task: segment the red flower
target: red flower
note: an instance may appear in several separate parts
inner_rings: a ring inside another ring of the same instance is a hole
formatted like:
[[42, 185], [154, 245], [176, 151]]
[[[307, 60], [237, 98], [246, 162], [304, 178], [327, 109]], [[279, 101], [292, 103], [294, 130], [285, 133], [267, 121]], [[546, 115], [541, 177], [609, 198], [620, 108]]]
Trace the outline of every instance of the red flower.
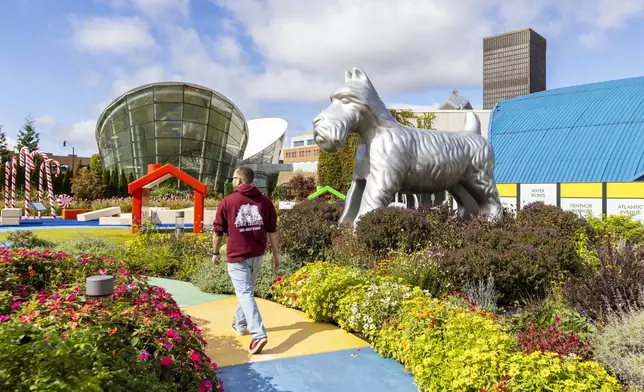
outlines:
[[169, 366], [173, 364], [173, 359], [169, 357], [163, 357], [160, 362], [162, 366]]
[[201, 360], [201, 358], [200, 354], [193, 350], [192, 351], [190, 356], [191, 358], [194, 362], [197, 362]]
[[118, 333], [118, 328], [116, 327], [106, 333], [109, 333], [107, 334], [111, 336], [117, 333]]

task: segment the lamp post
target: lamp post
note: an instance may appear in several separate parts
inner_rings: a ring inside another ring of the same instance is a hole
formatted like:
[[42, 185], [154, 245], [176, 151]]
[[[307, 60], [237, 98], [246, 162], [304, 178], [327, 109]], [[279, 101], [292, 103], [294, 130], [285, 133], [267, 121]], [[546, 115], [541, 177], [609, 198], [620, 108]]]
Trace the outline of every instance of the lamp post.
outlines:
[[184, 211], [177, 211], [175, 214], [175, 238], [179, 238], [183, 235], [184, 229], [184, 219], [185, 215]]
[[75, 171], [75, 150], [74, 146], [73, 146], [66, 141], [63, 141], [63, 147], [67, 147], [68, 146], [72, 148], [72, 169], [71, 167], [72, 173], [74, 169]]

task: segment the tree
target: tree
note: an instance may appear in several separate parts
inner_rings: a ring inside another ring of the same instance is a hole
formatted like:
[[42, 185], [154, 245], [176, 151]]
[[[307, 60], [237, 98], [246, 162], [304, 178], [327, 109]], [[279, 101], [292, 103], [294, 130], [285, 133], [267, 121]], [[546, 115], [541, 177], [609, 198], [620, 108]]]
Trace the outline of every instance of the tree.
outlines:
[[100, 154], [96, 153], [91, 156], [90, 162], [89, 169], [92, 170], [96, 171], [100, 173], [102, 169], [102, 164]]
[[105, 169], [104, 171], [103, 169], [102, 180], [106, 188], [105, 193], [106, 198], [107, 197], [111, 197], [111, 187], [110, 189], [111, 183], [111, 173], [109, 169]]
[[1, 161], [0, 163], [4, 164], [8, 159], [9, 161], [9, 150], [8, 150], [6, 134], [3, 129], [3, 125], [0, 125], [0, 151]]
[[389, 110], [392, 115], [401, 125], [409, 127], [413, 127], [415, 125], [410, 121], [416, 117], [413, 112], [414, 111], [409, 110], [389, 109]]
[[120, 173], [119, 180], [119, 196], [122, 197], [127, 197], [128, 193], [128, 184], [126, 175], [123, 169], [122, 168]]
[[296, 174], [288, 183], [288, 187], [290, 190], [292, 196], [296, 198], [298, 201], [306, 199], [309, 195], [315, 192], [316, 188], [316, 184], [314, 178], [310, 176], [306, 177], [301, 174]]
[[31, 151], [38, 149], [39, 141], [39, 134], [36, 130], [34, 125], [35, 121], [31, 115], [28, 115], [25, 120], [25, 123], [18, 133], [17, 147], [18, 151], [21, 148], [26, 146]]
[[112, 172], [111, 172], [109, 189], [110, 197], [118, 197], [119, 195], [118, 189], [119, 185], [119, 173], [117, 165], [114, 165]]
[[88, 170], [81, 170], [72, 180], [72, 192], [77, 198], [91, 200], [95, 200], [104, 196], [105, 188], [101, 176], [96, 171]]
[[430, 112], [426, 112], [421, 115], [416, 117], [417, 124], [417, 128], [428, 129], [432, 129], [433, 127], [433, 121], [434, 121], [436, 117], [435, 113]]

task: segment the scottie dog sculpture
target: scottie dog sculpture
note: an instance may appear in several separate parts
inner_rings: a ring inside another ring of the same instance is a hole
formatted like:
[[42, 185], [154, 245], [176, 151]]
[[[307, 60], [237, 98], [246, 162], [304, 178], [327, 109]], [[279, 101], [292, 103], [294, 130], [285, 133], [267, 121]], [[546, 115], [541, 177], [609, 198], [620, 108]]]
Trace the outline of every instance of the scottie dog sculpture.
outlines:
[[344, 210], [339, 223], [356, 223], [363, 214], [378, 208], [388, 206], [396, 192], [421, 193], [434, 193], [447, 190], [457, 202], [459, 217], [465, 218], [480, 213], [491, 219], [495, 219], [503, 213], [494, 178], [494, 153], [492, 147], [480, 133], [480, 122], [474, 113], [467, 112], [464, 131], [440, 131], [405, 127], [396, 121], [382, 101], [366, 74], [358, 67], [346, 72], [345, 83], [331, 95], [331, 104], [313, 119], [313, 136], [319, 147], [329, 153], [338, 152], [345, 144], [349, 133], [357, 133], [361, 138], [357, 149], [352, 183], [346, 197]]

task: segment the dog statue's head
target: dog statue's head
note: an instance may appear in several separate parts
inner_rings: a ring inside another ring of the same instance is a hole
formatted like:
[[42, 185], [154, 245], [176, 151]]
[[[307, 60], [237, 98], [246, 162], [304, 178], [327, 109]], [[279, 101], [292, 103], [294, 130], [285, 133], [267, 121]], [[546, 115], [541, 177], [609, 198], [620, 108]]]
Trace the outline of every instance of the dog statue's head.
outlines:
[[322, 111], [313, 119], [313, 137], [320, 148], [324, 151], [332, 153], [339, 151], [345, 144], [349, 133], [356, 131], [365, 119], [371, 119], [378, 116], [377, 111], [386, 109], [366, 74], [361, 69], [354, 67], [352, 71], [346, 71], [344, 85], [334, 91], [330, 97], [330, 105]]

